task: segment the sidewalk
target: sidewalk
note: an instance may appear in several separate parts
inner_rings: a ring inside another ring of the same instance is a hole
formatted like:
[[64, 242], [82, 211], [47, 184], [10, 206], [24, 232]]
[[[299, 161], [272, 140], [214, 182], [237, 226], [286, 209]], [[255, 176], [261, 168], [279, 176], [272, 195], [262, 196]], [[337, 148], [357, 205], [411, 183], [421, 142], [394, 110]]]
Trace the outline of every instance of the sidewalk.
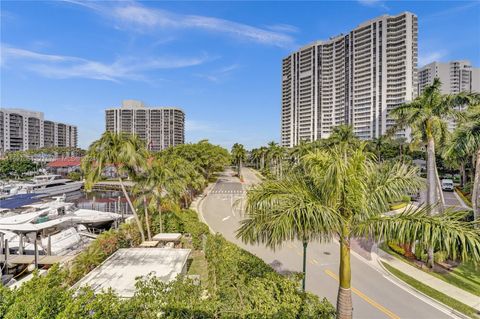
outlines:
[[480, 297], [472, 294], [437, 278], [393, 256], [380, 249], [379, 248], [377, 253], [381, 260], [409, 276], [442, 293], [463, 303], [475, 309], [480, 312]]

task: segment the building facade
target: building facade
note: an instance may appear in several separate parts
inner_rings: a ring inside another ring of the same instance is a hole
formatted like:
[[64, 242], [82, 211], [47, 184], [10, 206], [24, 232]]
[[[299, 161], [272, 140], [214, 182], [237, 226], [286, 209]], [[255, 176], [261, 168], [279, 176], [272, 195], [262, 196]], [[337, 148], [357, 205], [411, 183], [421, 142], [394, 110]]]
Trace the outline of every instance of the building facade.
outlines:
[[31, 111], [22, 109], [0, 108], [0, 153], [11, 151], [23, 151], [48, 147], [77, 147], [78, 141], [78, 134], [76, 126], [45, 120], [42, 112]]
[[168, 147], [183, 144], [185, 139], [185, 114], [181, 109], [174, 107], [146, 107], [141, 101], [131, 100], [124, 100], [120, 108], [110, 108], [105, 111], [106, 127], [106, 131], [131, 133], [138, 135], [142, 140], [146, 142], [148, 148], [152, 151], [159, 151]]
[[442, 94], [454, 94], [462, 92], [480, 92], [480, 68], [476, 68], [472, 67], [469, 61], [451, 61], [446, 63], [438, 62], [433, 62], [424, 66], [419, 69], [418, 84], [418, 91], [420, 95], [426, 87], [432, 84], [435, 78], [439, 78], [442, 84], [441, 89]]
[[[328, 137], [334, 127], [343, 124], [352, 125], [356, 135], [363, 139], [376, 138], [384, 134], [395, 122], [387, 115], [390, 110], [405, 102], [413, 99], [417, 93], [417, 58], [418, 27], [417, 18], [413, 13], [405, 12], [395, 16], [385, 15], [363, 23], [347, 34], [342, 34], [325, 41], [318, 41], [303, 47], [284, 59], [282, 63], [282, 104], [281, 145], [292, 148], [302, 140], [311, 141]], [[397, 137], [408, 137], [408, 131], [397, 132]]]

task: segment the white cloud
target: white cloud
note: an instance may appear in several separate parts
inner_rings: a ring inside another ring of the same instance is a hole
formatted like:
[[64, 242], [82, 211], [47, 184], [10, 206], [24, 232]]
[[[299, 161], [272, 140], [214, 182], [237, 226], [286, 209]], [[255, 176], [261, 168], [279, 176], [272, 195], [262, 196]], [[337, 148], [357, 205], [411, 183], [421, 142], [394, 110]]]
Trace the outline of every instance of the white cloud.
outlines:
[[46, 54], [31, 51], [12, 47], [2, 44], [0, 50], [2, 67], [11, 67], [25, 69], [49, 78], [55, 78], [59, 79], [70, 78], [85, 78], [118, 82], [124, 79], [135, 80], [146, 80], [144, 73], [152, 70], [163, 69], [171, 69], [188, 67], [198, 65], [205, 62], [210, 58], [205, 54], [195, 57], [186, 58], [169, 56], [150, 58], [146, 58], [130, 57], [117, 59], [111, 63], [105, 63], [78, 57]]
[[281, 25], [277, 26], [277, 31], [264, 29], [241, 23], [219, 18], [196, 15], [186, 15], [178, 14], [162, 9], [158, 9], [148, 8], [134, 1], [100, 2], [69, 0], [63, 1], [86, 7], [112, 19], [119, 25], [124, 28], [130, 28], [142, 32], [150, 32], [159, 31], [165, 29], [192, 29], [203, 30], [226, 34], [234, 37], [259, 43], [282, 47], [290, 48], [295, 46], [293, 38], [285, 32], [292, 32], [294, 27], [285, 25]]
[[239, 64], [231, 64], [215, 70], [209, 73], [204, 73], [194, 74], [200, 78], [204, 78], [213, 82], [219, 82], [224, 79], [230, 74], [234, 71], [241, 67], [240, 66]]
[[418, 64], [419, 68], [425, 65], [435, 61], [439, 61], [443, 58], [447, 56], [447, 52], [442, 50], [440, 51], [436, 51], [428, 52], [419, 55]]

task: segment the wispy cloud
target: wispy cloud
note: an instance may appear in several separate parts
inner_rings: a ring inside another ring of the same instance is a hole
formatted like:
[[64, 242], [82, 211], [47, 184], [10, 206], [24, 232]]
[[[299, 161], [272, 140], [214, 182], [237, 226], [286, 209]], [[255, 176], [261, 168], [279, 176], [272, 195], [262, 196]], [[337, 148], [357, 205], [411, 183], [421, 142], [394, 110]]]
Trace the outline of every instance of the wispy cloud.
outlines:
[[388, 8], [386, 4], [386, 1], [382, 0], [357, 0], [361, 5], [371, 7], [379, 7], [388, 10]]
[[419, 67], [421, 67], [425, 65], [435, 61], [439, 61], [447, 56], [447, 52], [443, 50], [439, 50], [441, 51], [433, 51], [424, 53], [419, 55], [418, 63]]
[[[421, 22], [427, 22], [435, 19], [441, 17], [443, 17], [451, 15], [458, 14], [458, 13], [476, 6], [480, 5], [480, 1], [476, 0], [478, 1], [474, 1], [464, 4], [448, 8], [449, 9], [437, 11], [427, 15], [420, 16], [419, 18]], [[449, 3], [454, 3], [453, 1]]]
[[186, 58], [169, 56], [150, 58], [129, 57], [117, 59], [110, 63], [106, 63], [73, 56], [69, 56], [40, 53], [10, 46], [2, 44], [0, 49], [1, 55], [1, 63], [2, 67], [9, 67], [23, 69], [36, 73], [49, 78], [55, 78], [59, 79], [70, 78], [83, 78], [119, 82], [125, 79], [134, 80], [146, 80], [145, 73], [153, 70], [183, 68], [198, 65], [205, 62], [210, 58], [205, 54], [195, 57]]
[[111, 18], [115, 22], [117, 27], [127, 28], [142, 32], [153, 32], [168, 29], [193, 29], [214, 32], [224, 34], [244, 40], [281, 47], [290, 48], [295, 46], [294, 38], [287, 33], [292, 32], [294, 27], [285, 25], [279, 25], [270, 30], [224, 19], [206, 16], [194, 15], [184, 15], [161, 9], [147, 7], [133, 1], [100, 2], [73, 0], [63, 0], [66, 2], [82, 6], [90, 9], [104, 16]]
[[237, 70], [241, 66], [238, 64], [232, 64], [221, 68], [211, 71], [213, 72], [205, 73], [197, 73], [196, 76], [202, 78], [204, 78], [210, 81], [215, 82], [219, 82], [229, 76], [233, 71]]

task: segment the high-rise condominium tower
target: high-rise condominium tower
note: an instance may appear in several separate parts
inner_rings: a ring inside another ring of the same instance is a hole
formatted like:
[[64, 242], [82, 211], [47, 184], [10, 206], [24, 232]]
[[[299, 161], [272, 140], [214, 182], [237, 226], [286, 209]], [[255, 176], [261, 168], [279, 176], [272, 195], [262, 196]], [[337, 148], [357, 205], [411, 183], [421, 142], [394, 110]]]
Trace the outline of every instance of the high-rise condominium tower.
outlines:
[[181, 109], [173, 107], [163, 107], [147, 108], [141, 101], [131, 100], [123, 100], [121, 108], [112, 108], [106, 110], [106, 131], [133, 133], [137, 135], [146, 142], [148, 148], [153, 151], [158, 151], [166, 148], [184, 143], [184, 134], [185, 114]]
[[45, 120], [42, 112], [31, 111], [22, 109], [4, 108], [0, 108], [0, 153], [2, 154], [6, 151], [22, 151], [36, 149], [46, 147], [77, 147], [78, 138], [77, 133], [77, 127], [71, 125]]
[[442, 84], [441, 87], [442, 94], [453, 94], [461, 92], [480, 92], [480, 68], [476, 68], [472, 67], [469, 61], [451, 61], [446, 63], [434, 62], [428, 64], [419, 69], [418, 84], [418, 90], [420, 95], [426, 86], [431, 85], [433, 82], [434, 78], [439, 78]]
[[[446, 63], [434, 62], [428, 64], [419, 69], [418, 80], [418, 91], [420, 95], [427, 86], [432, 84], [435, 78], [439, 78], [441, 82], [441, 94], [454, 94], [462, 92], [475, 92], [480, 93], [480, 68], [473, 68], [469, 61], [451, 61]], [[448, 127], [452, 132], [456, 126], [455, 120], [451, 119], [448, 122]], [[465, 106], [459, 105], [457, 109], [463, 110]]]
[[[318, 41], [303, 47], [282, 60], [282, 104], [281, 145], [289, 147], [297, 145], [301, 140], [310, 141], [328, 137], [334, 127], [343, 124], [352, 125], [357, 136], [363, 139], [375, 138], [384, 134], [394, 122], [388, 115], [389, 110], [415, 97], [417, 88], [417, 18], [413, 13], [405, 12], [395, 16], [386, 15], [364, 22], [346, 35], [342, 34], [325, 41]], [[396, 134], [400, 137], [405, 136], [409, 133], [403, 131]]]

